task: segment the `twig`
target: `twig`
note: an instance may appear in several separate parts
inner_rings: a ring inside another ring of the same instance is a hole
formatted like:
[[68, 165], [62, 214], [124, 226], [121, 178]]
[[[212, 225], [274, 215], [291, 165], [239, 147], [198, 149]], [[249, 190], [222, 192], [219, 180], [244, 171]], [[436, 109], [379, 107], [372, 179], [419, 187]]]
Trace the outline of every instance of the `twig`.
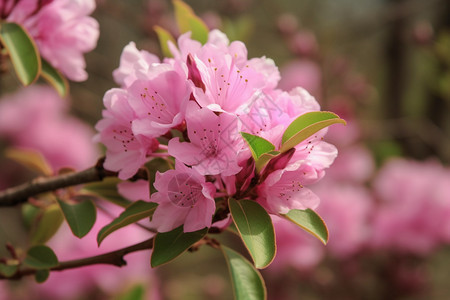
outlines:
[[[153, 247], [153, 238], [147, 240], [137, 244], [124, 248], [96, 256], [62, 262], [60, 262], [58, 266], [48, 269], [51, 271], [60, 271], [92, 265], [101, 264], [113, 265], [119, 267], [125, 266], [128, 263], [124, 260], [124, 256], [130, 253], [154, 248]], [[6, 277], [0, 274], [0, 279], [16, 280], [26, 276], [35, 274], [37, 270], [31, 268], [19, 269], [12, 277]]]
[[[0, 192], [0, 206], [13, 206], [25, 202], [29, 197], [40, 194], [45, 192], [54, 191], [61, 188], [92, 182], [101, 181], [106, 177], [111, 176], [117, 177], [117, 172], [112, 172], [104, 169], [103, 166], [104, 159], [100, 159], [94, 167], [78, 172], [63, 174], [50, 178], [44, 177], [40, 177], [28, 182], [15, 187], [10, 188]], [[147, 179], [147, 174], [145, 170], [139, 170], [135, 177], [136, 178], [140, 178]]]

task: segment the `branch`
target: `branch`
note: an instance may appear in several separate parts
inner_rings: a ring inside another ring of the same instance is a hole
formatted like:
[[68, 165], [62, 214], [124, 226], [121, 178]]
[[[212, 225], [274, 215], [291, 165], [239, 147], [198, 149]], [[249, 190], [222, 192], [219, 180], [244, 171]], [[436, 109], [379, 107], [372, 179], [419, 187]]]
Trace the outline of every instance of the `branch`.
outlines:
[[[125, 266], [128, 263], [124, 260], [124, 256], [130, 253], [154, 248], [153, 247], [153, 238], [147, 240], [137, 244], [124, 248], [96, 256], [62, 262], [60, 262], [58, 266], [48, 269], [51, 271], [60, 271], [92, 265], [101, 264], [113, 265], [119, 267]], [[37, 269], [28, 268], [19, 270], [11, 277], [6, 277], [0, 274], [0, 279], [16, 280], [28, 275], [32, 275], [36, 273]]]
[[[29, 182], [5, 190], [0, 192], [0, 206], [13, 206], [27, 201], [28, 198], [32, 196], [66, 187], [92, 182], [101, 181], [108, 176], [117, 176], [117, 172], [112, 172], [104, 169], [103, 166], [104, 158], [101, 158], [94, 167], [78, 172], [63, 174], [51, 178], [41, 177], [37, 178]], [[147, 174], [142, 170], [139, 171], [134, 178], [147, 178]]]

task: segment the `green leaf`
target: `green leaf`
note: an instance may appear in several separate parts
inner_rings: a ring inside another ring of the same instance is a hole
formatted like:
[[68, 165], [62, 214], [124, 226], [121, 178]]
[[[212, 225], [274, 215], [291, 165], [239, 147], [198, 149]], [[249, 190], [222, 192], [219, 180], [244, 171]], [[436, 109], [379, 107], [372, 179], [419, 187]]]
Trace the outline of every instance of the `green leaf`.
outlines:
[[316, 112], [311, 112], [301, 115], [292, 122], [285, 131], [282, 138], [282, 146], [280, 150], [282, 153], [294, 147], [301, 142], [320, 130], [333, 124], [341, 123], [342, 124], [346, 124], [345, 120], [341, 119], [335, 114], [331, 112], [319, 111], [314, 111]]
[[18, 265], [16, 264], [11, 264], [13, 265], [7, 264], [5, 264], [0, 262], [0, 274], [6, 277], [10, 277], [14, 275], [18, 269]]
[[241, 237], [253, 260], [257, 268], [265, 268], [272, 262], [275, 256], [276, 252], [275, 234], [273, 225], [270, 217], [264, 208], [254, 201], [248, 200], [242, 200], [238, 201], [230, 197], [229, 202], [229, 206], [232, 217]]
[[221, 249], [226, 259], [229, 269], [231, 277], [235, 299], [238, 300], [263, 300], [267, 298], [266, 288], [263, 279], [261, 275], [248, 260], [235, 251], [222, 245]]
[[183, 231], [183, 226], [181, 226], [169, 232], [159, 233], [156, 236], [154, 240], [154, 245], [151, 257], [151, 266], [154, 267], [167, 263], [173, 260], [183, 253], [188, 249], [194, 244], [200, 240], [207, 234], [208, 228], [205, 228], [198, 231], [185, 233]]
[[37, 269], [47, 269], [55, 267], [59, 264], [58, 260], [55, 254], [52, 249], [44, 245], [38, 245], [34, 246], [27, 251], [26, 257], [24, 261], [24, 264], [32, 268]]
[[291, 210], [286, 214], [281, 216], [297, 225], [317, 238], [324, 244], [327, 244], [328, 240], [328, 230], [326, 225], [322, 218], [316, 213], [312, 209], [300, 210], [293, 209], [295, 210]]
[[31, 241], [32, 245], [43, 244], [49, 240], [58, 230], [64, 219], [63, 214], [59, 206], [56, 203], [49, 206], [43, 210], [37, 215], [35, 219], [31, 236]]
[[118, 193], [117, 184], [121, 182], [121, 180], [115, 177], [106, 177], [103, 181], [99, 182], [90, 183], [83, 186], [82, 192], [95, 195], [100, 197], [106, 200], [122, 207], [128, 207], [132, 202], [126, 199]]
[[37, 283], [41, 283], [45, 282], [48, 278], [50, 274], [50, 271], [47, 269], [40, 269], [42, 270], [37, 270], [35, 274], [35, 279]]
[[113, 232], [123, 227], [136, 222], [142, 219], [152, 216], [157, 206], [156, 203], [141, 201], [143, 200], [138, 200], [127, 207], [125, 211], [120, 214], [118, 218], [114, 219], [111, 223], [103, 227], [98, 233], [97, 238], [98, 245], [109, 235]]
[[209, 30], [205, 23], [197, 16], [195, 14], [191, 7], [187, 5], [187, 4], [180, 0], [173, 0], [173, 4], [175, 9], [175, 16], [178, 26], [180, 33], [191, 31], [191, 38], [200, 42], [205, 45], [208, 39]]
[[172, 35], [166, 30], [159, 26], [155, 25], [153, 28], [155, 31], [158, 37], [163, 56], [168, 57], [173, 57], [173, 56], [169, 48], [168, 43], [170, 41], [174, 44], [176, 45], [176, 42]]
[[142, 284], [137, 284], [128, 289], [122, 294], [117, 297], [116, 297], [113, 299], [120, 300], [145, 300], [145, 286]]
[[269, 152], [274, 150], [276, 148], [275, 147], [272, 143], [261, 137], [244, 132], [240, 132], [240, 133], [249, 146], [252, 153], [252, 155], [255, 160], [259, 159], [261, 155]]
[[77, 198], [78, 200], [82, 200], [82, 202], [74, 204], [70, 204], [59, 200], [58, 202], [61, 208], [65, 218], [73, 234], [79, 238], [83, 237], [90, 231], [94, 224], [96, 220], [96, 207], [89, 196], [78, 195]]
[[26, 167], [31, 170], [35, 171], [44, 175], [49, 176], [53, 175], [53, 171], [50, 165], [44, 157], [40, 152], [35, 150], [26, 149], [9, 148], [5, 150], [5, 156], [10, 159]]
[[42, 68], [41, 72], [41, 76], [56, 90], [61, 97], [65, 97], [68, 93], [69, 87], [67, 80], [61, 73], [52, 66], [45, 60], [41, 57]]
[[41, 63], [39, 51], [35, 43], [26, 30], [18, 24], [14, 23], [0, 23], [0, 39], [1, 43], [6, 49], [9, 54], [17, 76], [23, 85], [26, 86], [34, 82], [38, 77], [41, 71]]
[[260, 172], [269, 161], [277, 156], [282, 152], [279, 151], [271, 151], [261, 155], [259, 158], [255, 163], [255, 167], [258, 173]]

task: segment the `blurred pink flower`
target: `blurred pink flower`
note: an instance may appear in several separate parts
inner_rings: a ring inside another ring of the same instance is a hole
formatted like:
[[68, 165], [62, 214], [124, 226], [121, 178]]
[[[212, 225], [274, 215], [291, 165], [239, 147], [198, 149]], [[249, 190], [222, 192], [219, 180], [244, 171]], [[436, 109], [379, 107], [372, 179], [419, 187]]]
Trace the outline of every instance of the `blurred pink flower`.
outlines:
[[95, 162], [99, 153], [92, 142], [93, 131], [86, 125], [79, 120], [67, 115], [68, 105], [67, 100], [61, 99], [51, 87], [35, 85], [21, 90], [13, 94], [4, 96], [0, 104], [0, 136], [7, 139], [12, 146], [36, 150], [42, 153], [55, 171], [63, 167], [72, 167], [76, 169], [90, 168]]
[[293, 267], [299, 270], [312, 270], [324, 258], [325, 252], [325, 247], [314, 237], [302, 230], [296, 225], [286, 220], [276, 216], [272, 216], [272, 221], [274, 225], [276, 236], [277, 254], [273, 262], [266, 271], [271, 272], [279, 272]]
[[295, 60], [287, 63], [281, 70], [281, 79], [278, 86], [281, 90], [289, 91], [294, 88], [299, 86], [305, 89], [310, 93], [316, 96], [316, 97], [320, 97], [321, 93], [321, 82], [322, 78], [321, 71], [318, 65], [314, 61], [308, 60]]
[[1, 9], [8, 22], [16, 22], [23, 25], [34, 39], [39, 49], [40, 53], [51, 65], [59, 70], [70, 79], [76, 81], [82, 81], [86, 80], [88, 76], [85, 70], [85, 62], [83, 54], [94, 49], [97, 43], [99, 32], [99, 26], [96, 20], [88, 16], [95, 8], [95, 0], [59, 0], [47, 1], [28, 0], [24, 1], [8, 1], [10, 7], [7, 14], [6, 9], [7, 4]]
[[402, 252], [407, 252], [422, 255], [427, 254], [441, 244], [450, 242], [450, 171], [438, 163], [432, 161], [424, 162], [410, 161], [403, 159], [393, 159], [384, 165], [377, 176], [374, 183], [374, 189], [381, 202], [379, 209], [376, 214], [373, 225], [373, 236], [371, 240], [374, 248], [393, 249]]
[[329, 231], [329, 241], [326, 248], [333, 255], [338, 258], [345, 258], [355, 254], [363, 248], [367, 243], [369, 236], [369, 232], [370, 216], [374, 209], [374, 202], [368, 190], [361, 185], [345, 183], [333, 180], [327, 178], [311, 188], [320, 197], [321, 203], [317, 210], [319, 214], [324, 220], [328, 227]]

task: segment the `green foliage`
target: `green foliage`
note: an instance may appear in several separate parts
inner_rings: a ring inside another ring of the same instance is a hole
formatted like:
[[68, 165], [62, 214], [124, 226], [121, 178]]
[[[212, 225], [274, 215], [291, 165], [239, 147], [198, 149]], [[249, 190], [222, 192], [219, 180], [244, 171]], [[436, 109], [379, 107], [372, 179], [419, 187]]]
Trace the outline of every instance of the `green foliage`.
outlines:
[[148, 217], [152, 216], [157, 206], [156, 203], [141, 201], [143, 200], [138, 200], [127, 207], [125, 211], [120, 214], [118, 218], [114, 219], [111, 223], [103, 227], [98, 233], [97, 238], [98, 245], [100, 245], [103, 240], [114, 231]]
[[16, 264], [7, 264], [9, 263], [3, 264], [5, 263], [0, 262], [0, 274], [6, 277], [10, 277], [14, 275], [18, 269], [18, 265]]
[[196, 15], [190, 6], [180, 0], [173, 0], [173, 3], [175, 11], [175, 16], [178, 26], [180, 33], [191, 31], [191, 38], [205, 44], [208, 39], [209, 30], [205, 23]]
[[277, 156], [282, 152], [278, 151], [271, 151], [261, 155], [257, 161], [255, 163], [255, 167], [258, 173], [259, 172], [260, 172], [269, 161]]
[[45, 208], [38, 213], [33, 221], [31, 239], [32, 245], [43, 244], [49, 240], [58, 230], [64, 219], [63, 214], [59, 206], [55, 203]]
[[274, 150], [275, 146], [270, 142], [263, 138], [258, 136], [243, 132], [240, 133], [249, 146], [253, 157], [256, 162], [260, 157], [262, 155], [269, 152]]
[[264, 208], [254, 201], [248, 200], [242, 200], [238, 201], [231, 198], [229, 200], [229, 206], [232, 217], [237, 229], [257, 268], [265, 268], [271, 263], [274, 258], [276, 253], [275, 234], [272, 222], [270, 217]]
[[173, 260], [183, 253], [188, 249], [194, 244], [202, 239], [206, 234], [209, 228], [205, 228], [198, 231], [185, 233], [183, 231], [183, 225], [169, 232], [159, 233], [155, 236], [154, 243], [151, 259], [151, 266], [154, 267], [167, 263]]
[[39, 51], [35, 43], [26, 30], [21, 25], [14, 23], [0, 23], [0, 40], [3, 47], [7, 50], [15, 70], [17, 76], [21, 83], [25, 86], [29, 85], [34, 82], [38, 78], [41, 71], [41, 63]]
[[41, 283], [45, 282], [48, 278], [50, 274], [50, 271], [47, 269], [40, 269], [42, 270], [37, 270], [35, 274], [35, 279], [37, 283]]
[[120, 206], [125, 207], [129, 206], [132, 202], [126, 199], [120, 195], [117, 188], [117, 184], [121, 182], [121, 180], [115, 177], [106, 177], [103, 181], [99, 182], [90, 183], [83, 186], [82, 193], [92, 194], [102, 198], [112, 203]]
[[90, 231], [94, 224], [96, 220], [96, 207], [92, 201], [90, 196], [85, 196], [81, 195], [76, 197], [78, 201], [79, 200], [83, 200], [80, 203], [72, 204], [67, 203], [60, 200], [58, 202], [61, 208], [65, 218], [73, 234], [79, 238], [83, 237]]
[[170, 41], [176, 44], [175, 40], [172, 35], [168, 31], [163, 28], [159, 26], [155, 25], [153, 28], [155, 31], [158, 37], [163, 56], [166, 57], [171, 57], [173, 56], [170, 50], [169, 51], [168, 42]]
[[267, 298], [265, 285], [261, 275], [248, 260], [235, 251], [222, 245], [221, 249], [224, 255], [228, 265], [231, 277], [235, 299], [238, 300], [262, 300]]
[[290, 149], [294, 147], [315, 133], [324, 128], [336, 123], [346, 124], [345, 120], [341, 119], [335, 114], [330, 112], [318, 111], [314, 111], [301, 115], [292, 122], [285, 131], [282, 138], [282, 145], [280, 151], [285, 152]]
[[58, 93], [61, 97], [63, 97], [67, 96], [69, 89], [69, 85], [66, 78], [57, 70], [50, 65], [47, 61], [42, 58], [41, 57], [41, 62], [42, 66], [41, 71], [41, 75]]
[[40, 270], [43, 269], [47, 269], [55, 267], [59, 264], [58, 260], [55, 254], [52, 249], [44, 245], [38, 245], [30, 248], [27, 252], [27, 254], [23, 263], [29, 267]]
[[123, 293], [117, 297], [113, 298], [116, 300], [145, 300], [145, 287], [141, 284], [137, 284], [128, 289]]
[[318, 239], [324, 244], [327, 244], [328, 240], [328, 230], [326, 225], [322, 218], [316, 213], [312, 209], [300, 210], [293, 209], [295, 210], [290, 210], [287, 214], [283, 215], [286, 219], [297, 225], [306, 231], [310, 233]]

